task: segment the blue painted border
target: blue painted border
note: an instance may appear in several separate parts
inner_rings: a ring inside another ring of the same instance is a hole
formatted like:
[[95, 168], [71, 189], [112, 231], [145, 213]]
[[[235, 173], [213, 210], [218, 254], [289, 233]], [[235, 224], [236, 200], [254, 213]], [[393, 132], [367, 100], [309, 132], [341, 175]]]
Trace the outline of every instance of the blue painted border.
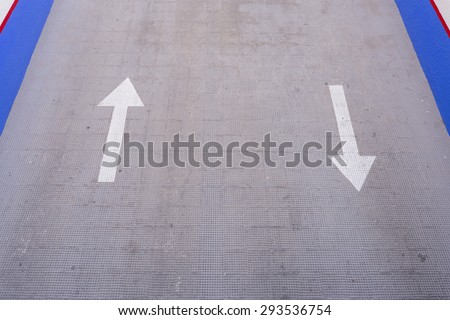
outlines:
[[0, 134], [2, 133], [9, 114], [22, 82], [34, 51], [52, 6], [54, 0], [19, 0], [17, 5], [4, 29], [0, 34]]
[[429, 0], [395, 0], [399, 9], [424, 71], [434, 95], [435, 99], [448, 132], [450, 136], [450, 40], [437, 14]]

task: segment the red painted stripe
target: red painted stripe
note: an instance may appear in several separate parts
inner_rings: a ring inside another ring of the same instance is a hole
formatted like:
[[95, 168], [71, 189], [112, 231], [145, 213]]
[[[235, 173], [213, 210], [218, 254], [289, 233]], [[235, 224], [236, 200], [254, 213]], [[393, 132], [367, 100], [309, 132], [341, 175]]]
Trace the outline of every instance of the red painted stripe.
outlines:
[[447, 24], [440, 11], [434, 0], [430, 0], [432, 5], [436, 12], [447, 33], [450, 39], [450, 28], [448, 24]]
[[13, 3], [13, 4], [7, 14], [3, 22], [1, 23], [0, 28], [0, 33], [2, 32], [14, 10], [17, 5], [17, 4], [19, 0], [15, 0]]

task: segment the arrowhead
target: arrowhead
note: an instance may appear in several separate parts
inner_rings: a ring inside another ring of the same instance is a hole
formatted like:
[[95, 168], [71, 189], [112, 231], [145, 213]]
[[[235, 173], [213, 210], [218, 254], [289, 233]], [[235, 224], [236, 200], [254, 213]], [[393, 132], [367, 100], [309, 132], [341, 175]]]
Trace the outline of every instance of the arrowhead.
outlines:
[[347, 165], [343, 166], [334, 158], [332, 159], [334, 163], [341, 172], [352, 184], [358, 191], [361, 191], [367, 177], [376, 158], [377, 157], [371, 156], [361, 156], [358, 154], [347, 154], [341, 157]]
[[125, 107], [143, 107], [144, 105], [129, 78], [124, 81], [97, 106], [104, 106]]

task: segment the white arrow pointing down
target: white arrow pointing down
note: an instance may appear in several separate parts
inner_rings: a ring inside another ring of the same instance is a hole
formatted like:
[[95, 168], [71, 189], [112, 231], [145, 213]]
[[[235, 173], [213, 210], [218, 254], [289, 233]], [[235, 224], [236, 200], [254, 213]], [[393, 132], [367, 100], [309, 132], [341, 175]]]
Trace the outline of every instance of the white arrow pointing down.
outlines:
[[339, 85], [333, 85], [329, 87], [341, 141], [345, 142], [343, 149], [343, 154], [341, 157], [345, 163], [345, 165], [341, 165], [337, 159], [333, 158], [333, 162], [341, 172], [352, 184], [360, 192], [364, 184], [374, 162], [377, 157], [371, 156], [360, 156], [349, 112], [344, 90], [343, 86]]
[[[143, 107], [144, 105], [129, 78], [128, 78], [120, 84], [115, 90], [102, 101], [98, 106], [114, 106], [109, 132], [107, 139], [107, 143], [114, 143], [118, 144], [118, 147], [109, 146], [108, 150], [116, 154], [120, 154], [121, 146], [124, 134], [126, 120], [128, 107]], [[100, 171], [98, 178], [98, 182], [103, 183], [111, 183], [115, 182], [117, 167], [106, 167], [102, 165]], [[104, 154], [103, 157], [102, 164], [106, 162], [109, 163], [113, 163], [117, 160], [113, 157], [108, 156]]]

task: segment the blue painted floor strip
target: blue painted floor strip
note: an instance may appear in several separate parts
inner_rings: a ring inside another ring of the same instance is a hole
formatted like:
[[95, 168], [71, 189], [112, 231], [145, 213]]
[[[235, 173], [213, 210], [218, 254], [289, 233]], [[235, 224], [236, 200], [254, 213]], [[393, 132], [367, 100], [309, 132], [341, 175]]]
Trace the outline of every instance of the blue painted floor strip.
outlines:
[[0, 34], [0, 134], [2, 133], [7, 119], [24, 77], [31, 58], [53, 3], [53, 0], [20, 0], [12, 14], [4, 29]]
[[450, 135], [450, 40], [430, 1], [431, 0], [396, 0], [397, 4], [424, 71], [433, 92], [435, 99], [448, 132]]

